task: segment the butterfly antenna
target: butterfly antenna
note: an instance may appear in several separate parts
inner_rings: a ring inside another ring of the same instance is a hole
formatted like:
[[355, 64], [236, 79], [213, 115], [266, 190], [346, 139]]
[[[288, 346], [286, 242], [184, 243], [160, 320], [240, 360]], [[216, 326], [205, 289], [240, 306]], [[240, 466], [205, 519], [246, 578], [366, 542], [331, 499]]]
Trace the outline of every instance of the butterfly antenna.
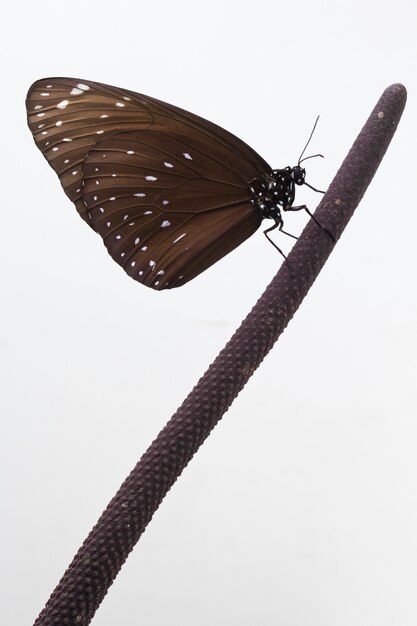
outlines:
[[302, 162], [309, 159], [319, 157], [324, 158], [324, 155], [318, 153], [307, 157], [305, 157], [299, 160], [298, 165], [302, 164], [300, 163]]
[[310, 142], [313, 135], [318, 122], [320, 116], [317, 116], [314, 125], [307, 142], [300, 156], [298, 161], [298, 165], [299, 165], [304, 154]]

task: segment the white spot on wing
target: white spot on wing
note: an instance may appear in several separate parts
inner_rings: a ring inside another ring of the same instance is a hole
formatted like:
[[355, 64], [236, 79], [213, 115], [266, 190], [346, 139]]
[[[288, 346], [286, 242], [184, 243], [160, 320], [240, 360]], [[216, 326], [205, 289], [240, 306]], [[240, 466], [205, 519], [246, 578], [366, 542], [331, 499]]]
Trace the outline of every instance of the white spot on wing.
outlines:
[[140, 192], [142, 193], [138, 193], [132, 195], [134, 196], [139, 197], [145, 197], [146, 195], [147, 194]]
[[140, 241], [140, 239], [138, 236], [135, 240], [134, 244], [135, 243], [136, 246]]
[[76, 86], [80, 89], [85, 91], [90, 89], [91, 88], [87, 85], [82, 83], [76, 84], [78, 85]]
[[156, 263], [154, 260], [150, 260], [149, 262], [149, 266], [153, 268], [155, 267]]
[[186, 152], [184, 152], [183, 155], [186, 159], [191, 160], [193, 160], [190, 154]]
[[60, 120], [56, 122], [56, 126], [58, 127], [62, 125], [62, 121]]
[[63, 109], [66, 108], [69, 103], [69, 100], [64, 100], [57, 104], [57, 108], [59, 109]]
[[75, 87], [75, 88], [72, 89], [70, 93], [72, 95], [78, 95], [84, 92], [82, 91], [84, 90]]
[[125, 107], [125, 104], [120, 102], [116, 102], [116, 106], [121, 107]]
[[170, 226], [171, 224], [171, 222], [167, 220], [164, 220], [161, 225], [161, 228], [165, 228]]
[[184, 237], [185, 237], [186, 233], [183, 233], [173, 241], [173, 244], [177, 243], [180, 240]]
[[164, 165], [169, 168], [173, 168], [174, 167], [173, 164], [172, 164], [169, 162], [164, 162]]
[[145, 177], [147, 179], [145, 180], [152, 181], [156, 181], [157, 179], [157, 177], [150, 175], [149, 175]]

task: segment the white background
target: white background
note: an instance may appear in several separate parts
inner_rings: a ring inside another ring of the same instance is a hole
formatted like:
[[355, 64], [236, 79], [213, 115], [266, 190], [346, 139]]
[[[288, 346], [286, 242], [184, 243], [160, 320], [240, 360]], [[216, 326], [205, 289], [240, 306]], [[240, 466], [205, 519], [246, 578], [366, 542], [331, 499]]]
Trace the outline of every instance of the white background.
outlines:
[[[245, 140], [276, 168], [295, 163], [317, 113], [322, 115], [310, 149], [327, 157], [308, 162], [308, 181], [319, 187], [327, 186], [385, 86], [402, 81], [409, 90], [408, 106], [389, 151], [361, 205], [312, 290], [282, 338], [171, 491], [123, 569], [95, 617], [95, 626], [174, 625], [407, 626], [417, 623], [417, 555], [416, 294], [416, 5], [414, 1], [230, 2], [91, 0], [19, 2], [3, 2], [1, 49], [2, 183], [0, 245], [2, 284], [0, 336], [1, 374], [1, 622], [10, 626], [31, 624], [109, 499], [273, 277], [282, 260], [260, 232], [196, 280], [181, 289], [159, 293], [135, 283], [110, 259], [99, 237], [82, 222], [37, 148], [26, 126], [24, 100], [29, 84], [44, 76], [72, 76], [122, 86], [173, 103], [220, 124]], [[306, 216], [289, 215], [285, 225], [294, 233], [300, 232]], [[303, 188], [296, 199], [314, 208], [320, 197]], [[288, 250], [292, 242], [282, 236], [279, 243]]]

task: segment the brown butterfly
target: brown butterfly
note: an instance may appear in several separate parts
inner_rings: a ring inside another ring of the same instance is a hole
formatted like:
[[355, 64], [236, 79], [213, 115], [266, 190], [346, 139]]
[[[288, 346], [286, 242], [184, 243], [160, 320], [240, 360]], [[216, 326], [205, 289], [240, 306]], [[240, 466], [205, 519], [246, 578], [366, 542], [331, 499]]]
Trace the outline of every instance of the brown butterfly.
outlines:
[[134, 279], [157, 290], [181, 286], [199, 274], [236, 247], [257, 230], [265, 217], [275, 221], [264, 233], [283, 226], [281, 211], [307, 209], [293, 206], [296, 185], [305, 184], [305, 169], [300, 167], [301, 156], [296, 167], [274, 170], [248, 145], [224, 129], [195, 115], [150, 97], [107, 85], [73, 78], [49, 78], [36, 81], [30, 89], [26, 101], [29, 127], [39, 148], [59, 177], [65, 192], [74, 203], [80, 215], [102, 238], [111, 256]]

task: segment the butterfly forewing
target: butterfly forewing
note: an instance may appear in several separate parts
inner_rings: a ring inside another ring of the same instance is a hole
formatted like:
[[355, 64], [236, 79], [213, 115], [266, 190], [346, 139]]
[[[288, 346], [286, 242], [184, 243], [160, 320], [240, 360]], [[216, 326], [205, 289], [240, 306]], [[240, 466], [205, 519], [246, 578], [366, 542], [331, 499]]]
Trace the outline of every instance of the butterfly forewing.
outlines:
[[173, 106], [134, 92], [79, 79], [53, 78], [38, 81], [30, 88], [27, 99], [28, 123], [38, 146], [59, 177], [63, 187], [81, 215], [103, 238], [108, 251], [130, 276], [155, 289], [170, 288], [184, 284], [237, 246], [257, 229], [263, 217], [251, 201], [250, 182], [270, 172], [270, 167], [258, 154], [238, 138], [212, 123]]
[[37, 145], [59, 177], [66, 193], [75, 204], [81, 216], [88, 222], [84, 205], [81, 200], [83, 163], [88, 152], [103, 136], [123, 130], [146, 128], [153, 124], [152, 116], [144, 106], [138, 107], [134, 104], [129, 96], [118, 93], [110, 88], [96, 88], [95, 84], [71, 79], [52, 79], [37, 81], [29, 91], [27, 99], [28, 122]]

